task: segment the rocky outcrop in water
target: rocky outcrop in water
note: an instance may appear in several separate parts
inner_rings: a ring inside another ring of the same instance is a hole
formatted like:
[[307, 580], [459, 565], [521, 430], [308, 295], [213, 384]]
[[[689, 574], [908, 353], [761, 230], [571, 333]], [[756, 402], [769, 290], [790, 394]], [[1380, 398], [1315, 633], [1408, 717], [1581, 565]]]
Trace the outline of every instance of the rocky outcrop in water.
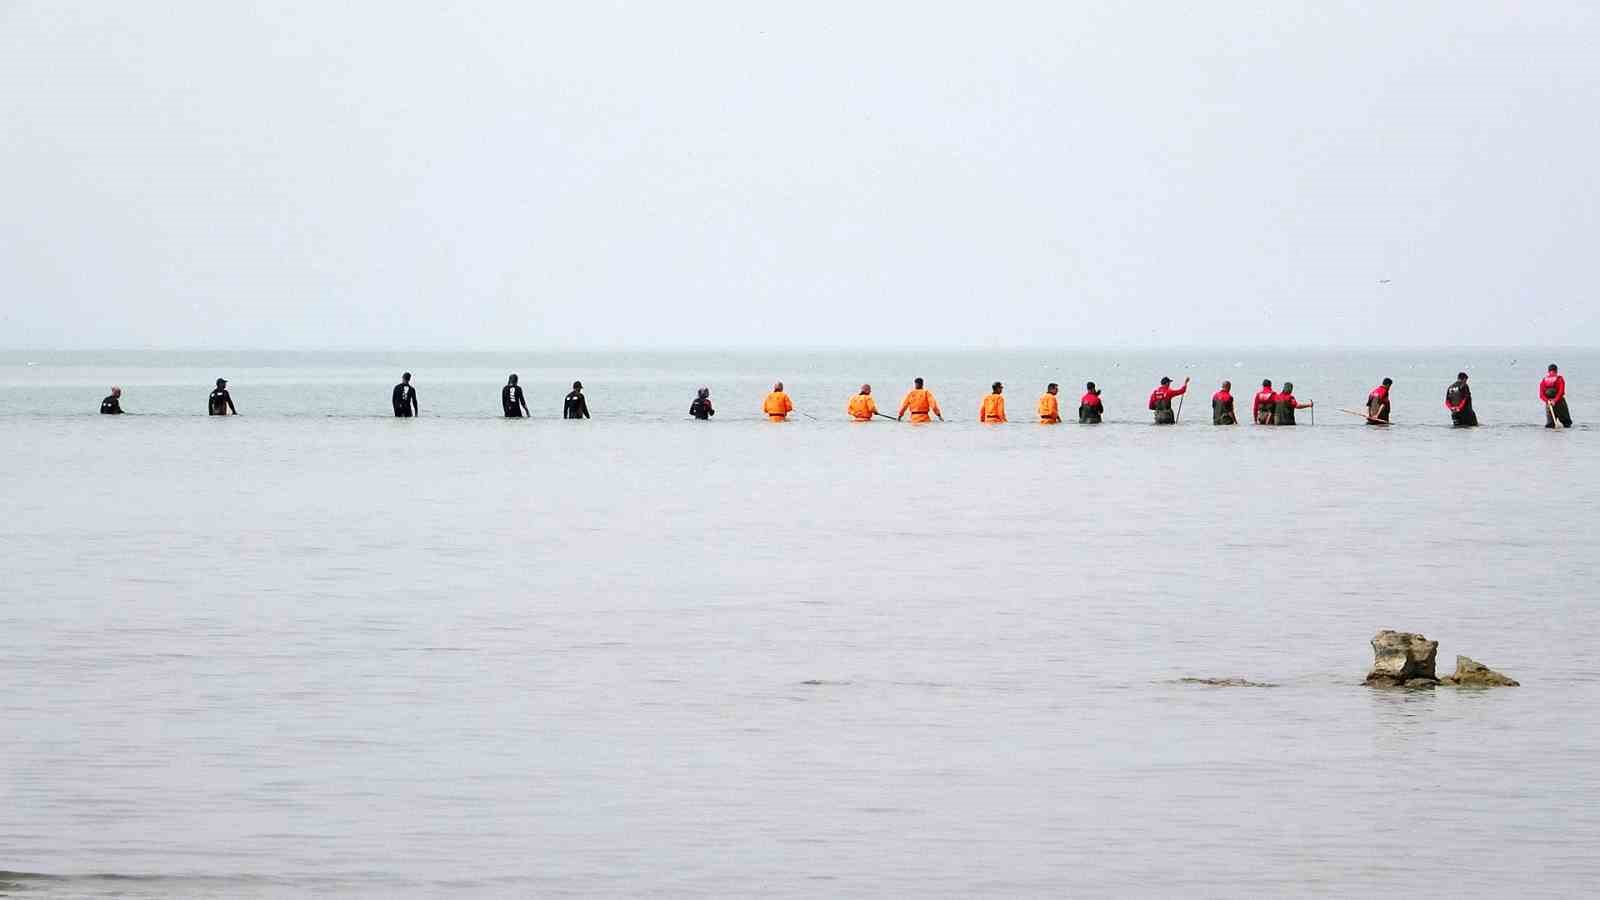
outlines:
[[1437, 684], [1435, 666], [1438, 642], [1428, 640], [1420, 634], [1382, 630], [1371, 641], [1374, 654], [1373, 669], [1364, 680], [1367, 685], [1381, 687], [1427, 687]]
[[1457, 655], [1455, 673], [1440, 680], [1441, 685], [1487, 687], [1494, 686], [1519, 686], [1519, 682], [1468, 657]]
[[1373, 670], [1366, 677], [1365, 684], [1376, 687], [1396, 687], [1419, 688], [1440, 685], [1471, 687], [1519, 686], [1519, 682], [1468, 657], [1458, 655], [1455, 673], [1440, 679], [1435, 673], [1438, 642], [1428, 640], [1420, 634], [1382, 630], [1370, 641], [1374, 652]]

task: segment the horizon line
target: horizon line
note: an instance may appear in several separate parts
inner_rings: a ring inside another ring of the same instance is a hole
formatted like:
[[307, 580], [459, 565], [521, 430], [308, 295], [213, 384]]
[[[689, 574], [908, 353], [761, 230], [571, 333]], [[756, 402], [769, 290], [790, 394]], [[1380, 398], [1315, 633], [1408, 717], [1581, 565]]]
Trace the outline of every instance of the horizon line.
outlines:
[[622, 353], [764, 353], [773, 352], [826, 353], [849, 352], [894, 353], [1088, 352], [1231, 351], [1255, 352], [1336, 351], [1365, 352], [1545, 350], [1554, 352], [1600, 350], [1600, 346], [1579, 344], [1423, 344], [1362, 345], [1338, 344], [1263, 344], [1061, 345], [892, 345], [872, 346], [850, 345], [745, 345], [736, 346], [718, 345], [647, 346], [617, 345], [598, 347], [543, 346], [519, 347], [435, 347], [403, 346], [388, 348], [361, 346], [304, 347], [300, 346], [233, 346], [211, 347], [181, 346], [120, 346], [82, 347], [0, 346], [0, 353], [84, 354], [97, 353], [198, 353], [449, 354], [501, 354], [524, 353], [547, 354]]

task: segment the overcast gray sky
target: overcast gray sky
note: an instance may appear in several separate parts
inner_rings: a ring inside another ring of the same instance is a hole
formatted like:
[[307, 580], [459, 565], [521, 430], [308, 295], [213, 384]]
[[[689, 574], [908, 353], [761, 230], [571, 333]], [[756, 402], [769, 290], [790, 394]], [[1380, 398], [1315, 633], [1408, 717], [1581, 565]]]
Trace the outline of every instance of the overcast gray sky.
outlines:
[[138, 2], [0, 1], [0, 345], [29, 347], [418, 348], [837, 346], [1599, 344], [1600, 19], [1595, 2], [915, 3]]

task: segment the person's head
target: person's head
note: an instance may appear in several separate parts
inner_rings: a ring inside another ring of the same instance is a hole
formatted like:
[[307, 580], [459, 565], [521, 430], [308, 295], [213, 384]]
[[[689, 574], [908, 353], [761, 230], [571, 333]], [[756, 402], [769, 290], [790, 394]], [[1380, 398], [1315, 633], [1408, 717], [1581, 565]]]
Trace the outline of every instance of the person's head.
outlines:
[[775, 392], [780, 392], [784, 391], [784, 384], [780, 381], [775, 383], [772, 390]]
[[1392, 387], [1393, 383], [1392, 378], [1385, 377], [1382, 381], [1382, 385], [1385, 389]]
[[1058, 383], [1049, 383], [1045, 391], [1049, 394], [1054, 395], [1058, 393], [1059, 387]]
[[708, 387], [700, 387], [697, 392], [700, 399], [708, 399], [710, 391]]
[[1558, 373], [1558, 366], [1553, 363], [1548, 365], [1547, 369], [1548, 373], [1553, 374]]
[[918, 377], [914, 379], [914, 388], [920, 389], [924, 387], [924, 378]]
[[1231, 391], [1231, 381], [1227, 380], [1224, 380], [1221, 385], [1221, 389], [1226, 392]]
[[581, 391], [583, 387], [581, 381], [574, 381], [572, 387], [573, 391]]
[[1270, 379], [1264, 379], [1261, 384], [1262, 389], [1270, 389], [1274, 386]]
[[1089, 393], [1097, 393], [1097, 388], [1095, 382], [1091, 381], [1086, 383], [1086, 391]]
[[999, 394], [1003, 392], [1003, 384], [997, 381], [992, 384], [992, 393]]
[[226, 387], [227, 383], [226, 379], [218, 378], [215, 383], [218, 389], [222, 389]]
[[111, 389], [111, 396], [115, 398], [119, 398], [122, 392], [119, 386], [113, 386]]
[[862, 384], [859, 393], [862, 395], [870, 395], [872, 390], [870, 384]]
[[1461, 382], [1466, 382], [1468, 379], [1468, 374], [1464, 372], [1458, 372], [1457, 380]]
[[1286, 381], [1283, 385], [1283, 393], [1288, 394], [1292, 394], [1294, 389], [1293, 383]]
[[410, 372], [404, 372], [401, 377], [402, 383], [406, 383], [408, 384], [412, 376]]
[[1164, 376], [1160, 380], [1160, 384], [1163, 386], [1169, 386], [1172, 382], [1172, 378]]
[[518, 374], [510, 374], [508, 380], [508, 384], [512, 385], [516, 385], [518, 382]]

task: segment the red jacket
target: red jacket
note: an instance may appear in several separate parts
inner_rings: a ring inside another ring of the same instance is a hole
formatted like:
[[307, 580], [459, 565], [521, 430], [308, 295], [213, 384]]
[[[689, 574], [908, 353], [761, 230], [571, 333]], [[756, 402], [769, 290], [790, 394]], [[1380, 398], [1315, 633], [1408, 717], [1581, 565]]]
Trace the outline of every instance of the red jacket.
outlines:
[[[1559, 374], [1548, 375], [1541, 380], [1539, 390], [1540, 399], [1545, 402], [1554, 403], [1563, 399], [1565, 394], [1565, 384], [1564, 377]], [[1547, 395], [1547, 389], [1554, 387], [1556, 396], [1552, 397]]]
[[1149, 403], [1149, 408], [1154, 409], [1158, 403], [1164, 400], [1169, 400], [1173, 397], [1184, 395], [1187, 389], [1186, 385], [1176, 388], [1169, 385], [1160, 385], [1152, 392]]
[[1273, 405], [1276, 401], [1276, 394], [1271, 388], [1264, 388], [1257, 392], [1254, 398], [1252, 409], [1253, 417], [1259, 419], [1262, 407], [1267, 406], [1270, 412]]

